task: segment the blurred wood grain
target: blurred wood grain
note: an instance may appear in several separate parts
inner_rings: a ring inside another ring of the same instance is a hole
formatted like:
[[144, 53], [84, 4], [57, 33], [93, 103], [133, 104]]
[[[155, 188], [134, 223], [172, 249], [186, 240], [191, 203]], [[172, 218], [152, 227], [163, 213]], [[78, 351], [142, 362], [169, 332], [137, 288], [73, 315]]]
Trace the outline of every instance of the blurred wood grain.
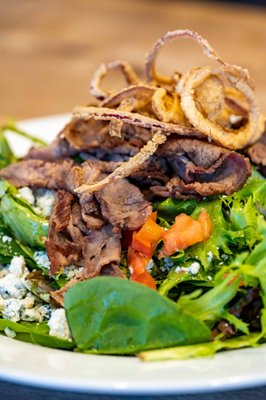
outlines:
[[[189, 28], [197, 31], [208, 39], [215, 49], [229, 62], [245, 66], [249, 69], [256, 83], [257, 93], [262, 109], [266, 114], [266, 56], [265, 52], [266, 34], [266, 14], [265, 9], [209, 2], [128, 0], [47, 0], [43, 1], [29, 0], [0, 0], [0, 117], [12, 116], [17, 119], [72, 111], [73, 105], [88, 103], [90, 99], [89, 92], [89, 81], [92, 73], [101, 62], [116, 59], [124, 59], [132, 63], [138, 71], [142, 70], [145, 56], [155, 40], [166, 31], [179, 28]], [[170, 45], [163, 51], [158, 64], [162, 71], [181, 70], [206, 62], [195, 44], [184, 40]], [[115, 86], [120, 83], [115, 75], [111, 83]]]

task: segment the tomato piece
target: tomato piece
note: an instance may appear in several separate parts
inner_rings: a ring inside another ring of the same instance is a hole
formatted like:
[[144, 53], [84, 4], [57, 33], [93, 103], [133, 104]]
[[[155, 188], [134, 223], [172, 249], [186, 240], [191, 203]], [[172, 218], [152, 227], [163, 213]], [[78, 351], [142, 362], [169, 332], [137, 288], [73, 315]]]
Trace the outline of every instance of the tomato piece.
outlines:
[[132, 247], [136, 250], [140, 252], [144, 255], [151, 258], [154, 252], [155, 248], [152, 242], [148, 240], [148, 241], [141, 239], [139, 240], [137, 236], [137, 232], [134, 232], [132, 240]]
[[175, 222], [168, 230], [163, 232], [162, 238], [164, 241], [164, 245], [162, 251], [163, 255], [169, 256], [179, 250], [184, 249], [190, 246], [203, 240], [204, 238], [204, 234], [202, 226], [199, 222], [195, 220], [191, 217], [183, 213], [175, 217]]
[[204, 239], [205, 240], [209, 239], [211, 235], [212, 229], [212, 223], [211, 219], [209, 215], [205, 209], [203, 209], [199, 215], [197, 220], [201, 225], [203, 229]]
[[152, 221], [156, 222], [157, 216], [157, 211], [155, 211], [151, 213], [149, 217], [149, 219], [154, 220]]
[[150, 273], [146, 271], [146, 267], [150, 261], [150, 258], [145, 256], [141, 254], [130, 246], [128, 250], [127, 256], [129, 265], [132, 270], [131, 276], [131, 280], [138, 282], [156, 290], [156, 284], [153, 278]]
[[146, 271], [139, 275], [134, 275], [134, 273], [131, 277], [132, 280], [134, 281], [145, 285], [152, 289], [156, 290], [156, 284], [153, 277], [152, 278], [151, 274]]
[[145, 256], [141, 254], [130, 246], [128, 249], [127, 257], [128, 261], [129, 264], [133, 271], [133, 274], [138, 275], [139, 275], [146, 271], [146, 267], [150, 261], [150, 258]]
[[[156, 247], [164, 232], [164, 229], [155, 222], [153, 218], [153, 214], [157, 213], [152, 213], [152, 217], [147, 220], [142, 227], [138, 232], [134, 232], [132, 242], [132, 247], [147, 256], [152, 257]], [[156, 220], [156, 214], [155, 217]]]

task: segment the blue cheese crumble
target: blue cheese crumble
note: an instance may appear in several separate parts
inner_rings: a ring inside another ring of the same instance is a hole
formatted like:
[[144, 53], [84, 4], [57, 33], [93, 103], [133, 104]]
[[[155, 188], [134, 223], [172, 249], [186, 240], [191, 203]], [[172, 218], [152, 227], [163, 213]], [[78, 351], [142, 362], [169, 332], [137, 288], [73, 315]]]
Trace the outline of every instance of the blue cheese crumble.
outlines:
[[35, 212], [44, 216], [45, 217], [50, 217], [51, 215], [55, 199], [55, 191], [53, 190], [43, 189], [41, 188], [34, 191], [28, 187], [24, 187], [18, 190], [19, 194], [20, 197], [25, 200], [34, 208]]
[[[25, 321], [32, 322], [39, 322], [48, 321], [49, 334], [65, 340], [71, 340], [71, 335], [64, 308], [55, 309], [49, 304], [44, 302], [37, 296], [31, 292], [31, 283], [25, 278], [29, 272], [23, 256], [16, 256], [11, 259], [10, 265], [4, 266], [0, 265], [0, 316], [5, 319], [15, 322]], [[43, 266], [49, 262], [46, 252], [35, 252], [34, 258]], [[5, 327], [4, 332], [9, 337], [14, 338], [17, 334], [10, 329]], [[81, 269], [71, 265], [69, 273], [75, 273]]]
[[51, 308], [50, 304], [45, 304], [35, 295], [30, 290], [30, 282], [26, 281], [26, 276], [29, 272], [26, 266], [24, 258], [21, 256], [15, 256], [11, 261], [10, 265], [5, 267], [1, 267], [0, 272], [0, 312], [3, 318], [15, 322], [23, 321], [36, 322], [41, 322], [50, 318]]
[[65, 310], [62, 308], [58, 308], [60, 309], [53, 310], [51, 316], [51, 317], [48, 322], [49, 330], [50, 328], [49, 333], [51, 336], [55, 336], [59, 338], [67, 340], [71, 340], [71, 335], [67, 320]]
[[191, 275], [195, 275], [199, 272], [200, 268], [200, 263], [198, 262], [194, 262], [188, 267], [177, 267], [175, 270], [176, 273], [183, 272], [190, 273]]
[[38, 265], [46, 269], [49, 269], [50, 267], [50, 263], [47, 252], [45, 251], [35, 251], [34, 255], [33, 256], [34, 259]]

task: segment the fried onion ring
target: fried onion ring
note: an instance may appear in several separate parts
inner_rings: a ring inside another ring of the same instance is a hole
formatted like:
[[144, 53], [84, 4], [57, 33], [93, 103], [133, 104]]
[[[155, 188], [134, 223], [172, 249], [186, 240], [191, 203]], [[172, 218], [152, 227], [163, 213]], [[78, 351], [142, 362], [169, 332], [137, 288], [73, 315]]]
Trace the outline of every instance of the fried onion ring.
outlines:
[[[123, 122], [122, 121], [114, 120], [112, 121], [110, 121], [109, 128], [109, 132], [110, 136], [121, 138], [123, 136], [122, 135], [121, 131], [123, 126]], [[134, 98], [125, 98], [124, 101], [123, 99], [117, 109], [119, 110], [126, 111], [133, 111], [135, 108], [137, 104], [137, 100]]]
[[[184, 78], [183, 89], [181, 96], [181, 106], [186, 116], [192, 125], [209, 138], [209, 140], [213, 140], [217, 143], [232, 150], [240, 149], [257, 140], [260, 136], [262, 132], [259, 126], [259, 120], [260, 116], [257, 103], [255, 97], [254, 92], [248, 83], [237, 75], [238, 70], [233, 72], [228, 70], [226, 72], [221, 69], [215, 72], [212, 68], [206, 67], [196, 68], [189, 71]], [[226, 129], [209, 120], [201, 113], [196, 104], [195, 93], [196, 88], [210, 76], [218, 73], [218, 77], [223, 74], [228, 80], [231, 85], [245, 96], [249, 107], [248, 118], [247, 124], [238, 130]]]
[[105, 63], [101, 64], [95, 72], [91, 81], [90, 86], [90, 91], [91, 95], [95, 97], [99, 100], [103, 100], [111, 94], [100, 88], [100, 84], [109, 71], [116, 69], [120, 70], [128, 84], [133, 85], [137, 84], [141, 81], [128, 62], [118, 60], [116, 61], [110, 62], [106, 64]]
[[159, 120], [167, 123], [170, 122], [177, 124], [183, 124], [187, 126], [188, 122], [182, 109], [180, 104], [180, 100], [178, 94], [176, 93], [169, 94], [164, 88], [158, 88], [155, 92], [152, 98], [152, 107], [155, 114]]
[[106, 107], [113, 108], [118, 107], [121, 103], [123, 101], [130, 98], [133, 98], [137, 100], [141, 103], [141, 108], [143, 105], [143, 103], [149, 103], [156, 89], [155, 87], [149, 86], [144, 84], [140, 84], [138, 85], [134, 85], [127, 87], [116, 93], [110, 96], [104, 100], [100, 103], [100, 107]]
[[195, 89], [195, 97], [200, 109], [204, 115], [207, 115], [208, 119], [214, 121], [217, 116], [221, 113], [224, 107], [225, 102], [224, 87], [224, 83], [220, 76], [219, 77], [214, 75], [210, 74], [211, 75], [207, 78], [199, 85]]
[[185, 30], [180, 30], [170, 31], [156, 41], [151, 50], [146, 57], [145, 68], [146, 77], [148, 82], [153, 80], [159, 83], [166, 84], [172, 84], [175, 80], [171, 77], [164, 76], [156, 71], [155, 66], [156, 59], [161, 48], [166, 44], [171, 41], [181, 37], [184, 38], [189, 38], [193, 40], [201, 46], [203, 53], [223, 67], [226, 68], [229, 73], [237, 70], [240, 77], [245, 80], [253, 87], [253, 83], [250, 78], [249, 73], [247, 70], [237, 66], [233, 66], [224, 62], [221, 58], [219, 54], [212, 48], [208, 41], [201, 36], [196, 32], [187, 29]]
[[77, 117], [86, 120], [93, 118], [96, 120], [106, 120], [104, 121], [120, 120], [126, 123], [133, 125], [139, 126], [153, 130], [160, 130], [164, 132], [171, 133], [175, 133], [184, 136], [190, 136], [195, 137], [202, 138], [206, 135], [202, 135], [196, 128], [189, 126], [179, 125], [181, 124], [166, 123], [158, 120], [154, 118], [148, 117], [139, 113], [124, 111], [102, 107], [86, 106], [82, 106], [74, 108], [73, 113], [73, 117]]

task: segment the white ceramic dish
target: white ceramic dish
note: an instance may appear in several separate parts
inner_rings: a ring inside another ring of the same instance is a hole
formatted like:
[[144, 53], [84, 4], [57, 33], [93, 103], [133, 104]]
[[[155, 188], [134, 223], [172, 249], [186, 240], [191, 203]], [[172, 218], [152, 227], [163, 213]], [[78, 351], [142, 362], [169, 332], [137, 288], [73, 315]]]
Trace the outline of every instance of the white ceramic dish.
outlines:
[[[81, 354], [41, 347], [0, 336], [0, 377], [7, 380], [37, 386], [84, 392], [114, 394], [178, 394], [217, 391], [252, 387], [266, 384], [266, 346], [220, 353], [212, 358], [207, 358], [178, 361], [144, 363], [133, 357], [99, 356]], [[19, 127], [50, 141], [70, 117], [67, 115], [60, 115], [21, 122]], [[25, 153], [29, 144], [20, 138], [12, 139], [12, 146], [18, 155]]]

